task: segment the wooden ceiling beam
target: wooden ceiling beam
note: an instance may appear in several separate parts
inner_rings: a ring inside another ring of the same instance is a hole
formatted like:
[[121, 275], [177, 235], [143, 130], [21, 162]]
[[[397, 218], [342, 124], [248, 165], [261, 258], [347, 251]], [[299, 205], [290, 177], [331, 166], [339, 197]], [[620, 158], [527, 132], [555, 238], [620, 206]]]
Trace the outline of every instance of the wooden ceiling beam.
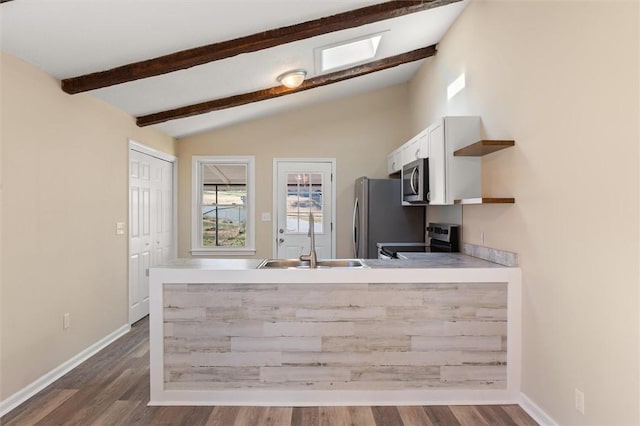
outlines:
[[160, 75], [196, 66], [246, 53], [253, 52], [312, 37], [423, 11], [457, 2], [462, 0], [432, 0], [410, 1], [401, 0], [385, 2], [294, 25], [266, 31], [235, 39], [207, 45], [117, 67], [107, 70], [65, 79], [61, 83], [62, 91], [71, 94], [78, 93]]
[[308, 79], [304, 81], [302, 85], [294, 89], [290, 89], [283, 86], [278, 86], [261, 90], [213, 100], [137, 117], [136, 121], [138, 126], [142, 127], [177, 119], [189, 117], [219, 110], [226, 109], [279, 97], [315, 88], [398, 66], [407, 63], [427, 58], [436, 54], [436, 44], [420, 49], [342, 70]]

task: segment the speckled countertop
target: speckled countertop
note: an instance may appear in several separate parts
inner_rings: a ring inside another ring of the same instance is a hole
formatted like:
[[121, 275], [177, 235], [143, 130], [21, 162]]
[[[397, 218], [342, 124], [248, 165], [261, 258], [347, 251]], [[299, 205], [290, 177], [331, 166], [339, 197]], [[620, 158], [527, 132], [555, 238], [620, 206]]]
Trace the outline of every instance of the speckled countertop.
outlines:
[[239, 270], [256, 269], [264, 259], [247, 259], [243, 258], [237, 259], [212, 259], [208, 258], [204, 259], [194, 258], [178, 258], [161, 265], [152, 267], [154, 268], [171, 269], [210, 269]]
[[[414, 253], [406, 252], [400, 254], [405, 259], [364, 259], [364, 263], [371, 269], [398, 269], [446, 268], [450, 269], [461, 268], [507, 268], [505, 266], [460, 253]], [[162, 265], [153, 267], [155, 269], [180, 269], [203, 270], [247, 270], [256, 269], [264, 259], [214, 259], [183, 258], [174, 260]], [[344, 268], [331, 268], [335, 271]]]
[[427, 253], [399, 252], [399, 259], [365, 259], [365, 263], [371, 268], [466, 268], [505, 268], [506, 266], [484, 260], [460, 253]]

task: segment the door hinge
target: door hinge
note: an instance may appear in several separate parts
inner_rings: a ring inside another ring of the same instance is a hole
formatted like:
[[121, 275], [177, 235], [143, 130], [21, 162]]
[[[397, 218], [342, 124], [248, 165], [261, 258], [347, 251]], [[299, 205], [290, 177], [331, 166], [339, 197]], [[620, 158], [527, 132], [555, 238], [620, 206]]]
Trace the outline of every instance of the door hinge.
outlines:
[[330, 178], [331, 182], [333, 182], [333, 173], [331, 173]]
[[330, 225], [331, 232], [333, 232], [333, 222], [331, 222]]

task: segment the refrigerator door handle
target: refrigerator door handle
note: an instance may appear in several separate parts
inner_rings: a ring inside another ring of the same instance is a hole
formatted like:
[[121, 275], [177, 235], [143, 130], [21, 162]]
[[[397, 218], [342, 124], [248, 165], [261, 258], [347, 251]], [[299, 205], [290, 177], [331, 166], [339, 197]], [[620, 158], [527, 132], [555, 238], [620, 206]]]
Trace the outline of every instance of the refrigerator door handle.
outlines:
[[356, 222], [358, 211], [359, 203], [358, 198], [355, 198], [353, 213], [353, 217], [352, 236], [353, 247], [354, 257], [358, 259], [358, 250], [357, 233]]

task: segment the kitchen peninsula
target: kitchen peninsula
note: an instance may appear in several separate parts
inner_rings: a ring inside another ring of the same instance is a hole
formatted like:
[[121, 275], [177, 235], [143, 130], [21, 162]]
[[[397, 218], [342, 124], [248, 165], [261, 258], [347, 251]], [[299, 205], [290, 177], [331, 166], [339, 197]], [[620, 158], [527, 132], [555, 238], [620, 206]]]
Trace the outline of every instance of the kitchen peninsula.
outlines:
[[421, 404], [438, 403], [492, 403], [515, 402], [520, 392], [520, 269], [507, 267], [462, 254], [434, 253], [417, 260], [365, 260], [366, 268], [286, 269], [257, 269], [262, 259], [180, 259], [150, 271], [150, 318], [151, 386], [150, 405], [268, 405], [272, 406]]

